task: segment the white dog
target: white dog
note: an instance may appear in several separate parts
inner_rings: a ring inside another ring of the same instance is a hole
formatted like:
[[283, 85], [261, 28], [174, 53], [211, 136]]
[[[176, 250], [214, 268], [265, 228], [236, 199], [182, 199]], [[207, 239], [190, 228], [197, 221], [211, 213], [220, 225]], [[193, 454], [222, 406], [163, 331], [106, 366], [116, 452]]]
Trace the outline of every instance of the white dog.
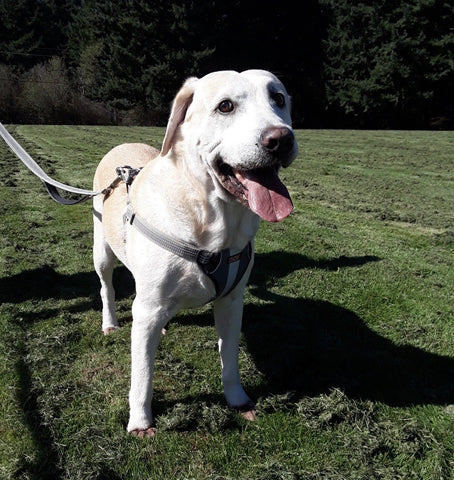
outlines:
[[132, 365], [128, 431], [139, 436], [155, 435], [151, 407], [154, 360], [162, 329], [180, 309], [199, 306], [213, 300], [222, 369], [222, 380], [227, 403], [252, 421], [255, 417], [255, 407], [241, 386], [238, 364], [238, 347], [242, 318], [244, 290], [253, 264], [253, 243], [260, 217], [268, 221], [279, 221], [289, 215], [293, 207], [287, 190], [278, 177], [278, 168], [288, 166], [297, 156], [297, 146], [291, 126], [290, 99], [282, 83], [271, 73], [259, 69], [239, 73], [231, 71], [216, 72], [199, 79], [191, 78], [186, 81], [174, 100], [161, 151], [143, 144], [124, 144], [113, 149], [101, 161], [94, 178], [94, 189], [100, 190], [113, 181], [117, 167], [131, 166], [122, 170], [124, 182], [116, 182], [107, 194], [94, 198], [94, 264], [101, 281], [103, 333], [117, 329], [112, 282], [115, 255], [132, 273], [136, 283], [136, 295], [132, 309], [133, 317], [131, 347]]

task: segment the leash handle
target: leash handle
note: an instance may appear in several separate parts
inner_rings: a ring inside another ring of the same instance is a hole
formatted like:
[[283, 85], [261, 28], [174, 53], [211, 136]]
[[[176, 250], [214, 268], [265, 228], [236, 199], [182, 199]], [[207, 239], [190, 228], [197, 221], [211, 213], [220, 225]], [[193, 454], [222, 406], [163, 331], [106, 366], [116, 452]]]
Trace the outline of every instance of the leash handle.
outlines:
[[[25, 166], [43, 182], [50, 196], [57, 202], [66, 205], [72, 205], [80, 203], [100, 194], [104, 193], [104, 191], [97, 192], [95, 191], [82, 189], [64, 184], [55, 180], [48, 176], [7, 130], [0, 122], [0, 134], [4, 140], [16, 156], [23, 162]], [[63, 190], [81, 196], [77, 199], [68, 199], [61, 196], [57, 189]]]

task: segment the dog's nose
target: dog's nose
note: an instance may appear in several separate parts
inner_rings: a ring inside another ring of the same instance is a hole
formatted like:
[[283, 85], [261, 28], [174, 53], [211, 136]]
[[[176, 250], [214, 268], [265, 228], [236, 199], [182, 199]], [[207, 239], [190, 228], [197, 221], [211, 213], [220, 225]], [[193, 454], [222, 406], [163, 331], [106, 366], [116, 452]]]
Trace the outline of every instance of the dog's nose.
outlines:
[[262, 133], [260, 139], [262, 145], [266, 150], [275, 154], [279, 156], [288, 154], [293, 149], [294, 141], [294, 137], [293, 133], [289, 128], [285, 127], [280, 127], [272, 126], [265, 129]]

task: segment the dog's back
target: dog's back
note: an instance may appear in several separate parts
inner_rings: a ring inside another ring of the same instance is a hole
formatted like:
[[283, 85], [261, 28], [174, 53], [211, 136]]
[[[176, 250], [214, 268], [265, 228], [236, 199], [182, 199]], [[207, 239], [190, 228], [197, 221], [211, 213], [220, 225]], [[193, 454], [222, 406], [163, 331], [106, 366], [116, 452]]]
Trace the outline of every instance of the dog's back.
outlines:
[[[127, 194], [125, 182], [120, 182], [118, 185], [105, 195], [94, 198], [94, 207], [95, 213], [102, 222], [105, 239], [109, 245], [122, 262], [126, 262], [123, 252], [124, 246], [124, 233], [123, 216], [127, 203]], [[136, 169], [144, 166], [159, 155], [159, 150], [145, 144], [137, 143], [119, 145], [108, 152], [101, 161], [95, 173], [94, 180], [94, 189], [101, 190], [112, 183], [117, 177], [116, 167], [129, 166]]]

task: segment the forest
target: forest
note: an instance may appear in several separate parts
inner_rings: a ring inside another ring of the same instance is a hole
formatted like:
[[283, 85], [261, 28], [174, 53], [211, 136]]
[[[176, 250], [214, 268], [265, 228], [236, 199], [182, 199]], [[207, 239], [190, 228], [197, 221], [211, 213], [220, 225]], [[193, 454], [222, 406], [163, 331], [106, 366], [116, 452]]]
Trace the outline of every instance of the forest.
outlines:
[[266, 0], [115, 0], [0, 0], [0, 121], [6, 123], [155, 125], [164, 125], [174, 95], [187, 76], [202, 76], [213, 70], [261, 68], [274, 72], [284, 83], [292, 96], [294, 124], [297, 128], [452, 129], [454, 125], [453, 87], [454, 83], [454, 3], [442, 0], [387, 0], [376, 1], [318, 0], [290, 1], [279, 3]]

